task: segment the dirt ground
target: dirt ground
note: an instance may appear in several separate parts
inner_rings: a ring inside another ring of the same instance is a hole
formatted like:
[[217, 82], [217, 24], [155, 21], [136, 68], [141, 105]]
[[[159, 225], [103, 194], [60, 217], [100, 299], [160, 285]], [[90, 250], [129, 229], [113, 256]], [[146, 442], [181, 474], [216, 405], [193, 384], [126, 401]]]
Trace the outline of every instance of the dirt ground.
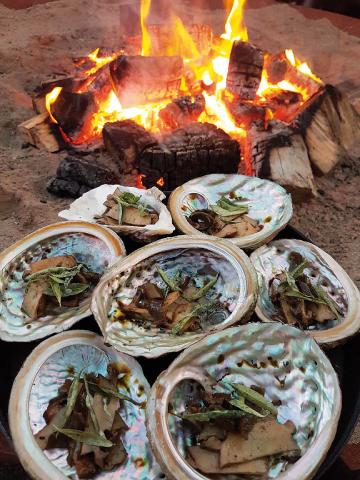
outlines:
[[[59, 0], [22, 10], [11, 10], [0, 4], [0, 249], [4, 248], [21, 237], [41, 226], [57, 221], [57, 212], [65, 207], [70, 201], [57, 198], [46, 192], [46, 183], [55, 171], [60, 158], [66, 153], [51, 154], [23, 145], [16, 131], [17, 124], [33, 116], [30, 93], [41, 81], [71, 72], [71, 57], [86, 54], [98, 46], [115, 46], [120, 40], [121, 34], [133, 33], [137, 26], [138, 2], [131, 0]], [[360, 108], [360, 99], [357, 95], [360, 88], [359, 69], [355, 59], [360, 57], [360, 39], [339, 30], [325, 19], [314, 21], [305, 18], [298, 12], [285, 5], [278, 5], [247, 11], [246, 20], [252, 41], [262, 47], [275, 52], [286, 47], [292, 48], [300, 58], [306, 59], [313, 69], [324, 81], [344, 87], [351, 91], [351, 99], [356, 107]], [[319, 195], [308, 203], [296, 207], [292, 224], [300, 229], [341, 263], [356, 282], [360, 285], [360, 164], [360, 146], [354, 146], [352, 159], [339, 167], [328, 177], [318, 178]], [[222, 29], [224, 15], [220, 10], [196, 9], [190, 1], [176, 2], [178, 11], [185, 20], [209, 22], [218, 33]], [[154, 13], [155, 21], [164, 16], [164, 9]]]

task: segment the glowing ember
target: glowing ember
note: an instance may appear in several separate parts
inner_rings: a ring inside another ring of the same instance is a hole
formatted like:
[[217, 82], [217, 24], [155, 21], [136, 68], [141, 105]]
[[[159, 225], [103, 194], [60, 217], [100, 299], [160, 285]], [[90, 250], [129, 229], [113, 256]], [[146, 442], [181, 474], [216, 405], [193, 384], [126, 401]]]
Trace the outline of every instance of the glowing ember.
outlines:
[[[236, 123], [227, 106], [232, 97], [226, 90], [226, 81], [232, 45], [234, 41], [248, 41], [248, 36], [243, 16], [245, 0], [225, 0], [229, 11], [223, 34], [213, 42], [210, 54], [206, 56], [201, 55], [194, 40], [187, 30], [179, 17], [171, 13], [166, 33], [167, 41], [162, 55], [179, 55], [183, 58], [185, 67], [179, 94], [193, 96], [202, 94], [205, 100], [205, 108], [198, 121], [212, 123], [241, 142], [246, 136], [246, 130]], [[157, 133], [163, 131], [165, 127], [159, 113], [165, 107], [170, 103], [171, 99], [124, 109], [113, 90], [101, 97], [101, 93], [94, 92], [97, 109], [90, 119], [86, 120], [78, 137], [70, 142], [78, 144], [100, 136], [105, 123], [130, 119], [141, 125], [147, 130]], [[265, 121], [277, 118], [268, 99], [283, 92], [295, 92], [301, 95], [303, 101], [307, 100], [311, 94], [306, 85], [286, 77], [276, 84], [270, 83], [267, 71], [263, 68], [260, 85], [252, 104], [266, 107]], [[141, 0], [140, 19], [142, 34], [141, 54], [144, 56], [157, 55], [156, 49], [152, 42], [153, 27], [149, 27], [148, 20], [151, 7], [151, 0]], [[86, 78], [92, 76], [102, 67], [116, 58], [117, 54], [100, 57], [98, 48], [87, 56], [95, 65], [83, 74], [85, 83], [77, 91], [82, 92], [87, 90]], [[321, 85], [321, 80], [314, 75], [307, 64], [296, 58], [293, 50], [285, 50], [284, 58], [290, 69], [297, 71]], [[51, 108], [61, 92], [61, 87], [55, 87], [46, 97], [46, 107], [52, 120], [56, 122], [51, 113]], [[161, 177], [156, 184], [162, 186], [164, 181]], [[137, 182], [141, 186], [141, 175]]]
[[161, 187], [163, 187], [165, 183], [164, 179], [165, 178], [161, 177], [157, 180], [156, 184]]

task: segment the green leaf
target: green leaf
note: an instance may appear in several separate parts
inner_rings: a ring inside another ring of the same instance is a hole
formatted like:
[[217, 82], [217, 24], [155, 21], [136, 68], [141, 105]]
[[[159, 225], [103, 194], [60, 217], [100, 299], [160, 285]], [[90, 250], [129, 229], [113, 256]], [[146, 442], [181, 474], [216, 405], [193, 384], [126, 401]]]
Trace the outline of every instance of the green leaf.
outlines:
[[113, 446], [113, 443], [102, 436], [98, 434], [72, 429], [66, 429], [60, 428], [54, 425], [55, 430], [64, 435], [78, 442], [83, 443], [87, 445], [98, 446], [100, 447], [109, 448]]
[[120, 226], [122, 223], [123, 211], [123, 207], [121, 203], [119, 201], [118, 204], [118, 222]]
[[311, 296], [309, 296], [305, 295], [298, 290], [296, 289], [288, 289], [290, 290], [286, 290], [283, 294], [286, 296], [298, 298], [304, 300], [315, 303], [321, 304], [325, 304], [326, 302], [321, 299]]
[[192, 318], [208, 311], [214, 305], [215, 301], [209, 301], [208, 303], [204, 304], [199, 304], [194, 307], [188, 314], [186, 314], [175, 323], [171, 330], [171, 334], [176, 335], [178, 335]]
[[163, 270], [157, 265], [156, 264], [156, 269], [162, 279], [171, 290], [172, 291], [181, 291], [181, 290], [176, 281], [168, 276], [167, 273]]
[[277, 413], [277, 409], [270, 401], [266, 400], [264, 396], [252, 389], [242, 384], [236, 384], [231, 383], [230, 385], [243, 397], [247, 400], [251, 402], [255, 405], [276, 415]]
[[89, 411], [92, 422], [95, 430], [100, 436], [104, 436], [103, 432], [100, 429], [97, 417], [93, 407], [93, 398], [90, 393], [88, 383], [86, 379], [86, 377], [84, 377], [84, 383], [86, 391], [86, 395], [85, 402], [86, 406]]
[[225, 419], [238, 418], [242, 417], [246, 415], [246, 413], [240, 410], [211, 410], [211, 411], [195, 413], [184, 413], [178, 414], [172, 413], [182, 419], [186, 420], [202, 422], [207, 422], [211, 420], [218, 419]]
[[329, 307], [332, 312], [333, 312], [337, 319], [339, 319], [339, 308], [337, 304], [332, 300], [322, 288], [319, 283], [316, 285], [312, 285], [313, 290], [315, 291], [319, 299]]
[[59, 304], [60, 307], [61, 305], [61, 301], [62, 297], [61, 293], [61, 289], [60, 285], [52, 280], [50, 280], [50, 287]]
[[197, 293], [192, 296], [191, 301], [197, 300], [204, 296], [216, 283], [219, 277], [219, 273], [217, 273], [217, 275], [201, 288], [199, 289]]
[[127, 401], [134, 404], [134, 405], [143, 407], [143, 403], [138, 402], [134, 400], [130, 397], [124, 394], [118, 392], [118, 391], [103, 387], [101, 387], [95, 383], [93, 382], [88, 381], [88, 385], [89, 384], [94, 387], [98, 391], [106, 395], [107, 396], [111, 396], [115, 398], [117, 398], [121, 400]]
[[308, 262], [305, 260], [297, 266], [288, 274], [295, 280], [300, 276], [302, 275], [304, 271], [307, 266]]
[[246, 413], [262, 418], [266, 417], [269, 413], [268, 411], [266, 414], [262, 414], [253, 409], [247, 405], [246, 405], [244, 396], [243, 398], [241, 395], [238, 399], [233, 399], [228, 401], [228, 403], [229, 403], [237, 408], [238, 408]]
[[72, 283], [68, 285], [67, 284], [66, 288], [61, 289], [62, 296], [63, 298], [76, 295], [82, 293], [89, 288], [89, 284], [77, 283]]
[[217, 205], [211, 205], [211, 209], [220, 216], [223, 217], [238, 215], [244, 214], [248, 213], [248, 207], [244, 206], [238, 206], [236, 210], [229, 210], [224, 208]]
[[126, 203], [130, 205], [137, 205], [141, 197], [142, 196], [137, 196], [134, 194], [130, 192], [122, 192], [118, 197], [118, 201], [124, 203]]
[[79, 372], [75, 377], [69, 389], [67, 399], [67, 403], [65, 408], [64, 417], [64, 425], [68, 419], [69, 419], [73, 411], [78, 395], [80, 391], [81, 384], [80, 383], [80, 378], [81, 372]]

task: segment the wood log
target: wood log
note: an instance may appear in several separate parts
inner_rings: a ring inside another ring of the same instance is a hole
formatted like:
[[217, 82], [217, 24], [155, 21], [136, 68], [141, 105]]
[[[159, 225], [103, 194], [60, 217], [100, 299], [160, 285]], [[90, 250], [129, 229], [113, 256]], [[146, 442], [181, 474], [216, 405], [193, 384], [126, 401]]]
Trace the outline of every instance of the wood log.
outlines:
[[34, 117], [20, 124], [17, 128], [20, 135], [24, 142], [32, 145], [40, 149], [46, 150], [50, 152], [57, 152], [65, 145], [58, 128], [58, 126], [52, 123], [47, 112], [45, 112]]
[[327, 174], [340, 162], [346, 160], [349, 156], [349, 150], [353, 144], [360, 139], [360, 116], [352, 106], [346, 95], [342, 93], [335, 87], [326, 85], [318, 94], [303, 105], [301, 110], [293, 124], [302, 131], [309, 153], [309, 157], [317, 172], [321, 174]]
[[117, 163], [121, 174], [131, 173], [132, 170], [139, 168], [139, 159], [144, 149], [156, 145], [158, 143], [155, 137], [141, 126], [131, 120], [126, 120], [104, 124], [103, 133], [102, 131], [104, 143], [107, 150]]
[[233, 44], [230, 56], [229, 63], [226, 86], [227, 90], [238, 97], [243, 100], [250, 100], [254, 99], [257, 91], [260, 84], [264, 59], [263, 51], [255, 46], [247, 42], [235, 41]]
[[230, 101], [226, 101], [227, 107], [236, 125], [239, 127], [249, 129], [252, 123], [259, 123], [264, 126], [266, 111], [265, 107], [256, 105], [252, 103], [243, 101], [239, 98], [235, 98]]
[[273, 114], [273, 118], [282, 121], [286, 123], [291, 123], [297, 115], [301, 107], [302, 102], [303, 98], [301, 94], [296, 92], [282, 90], [266, 96], [266, 107], [271, 109]]
[[253, 173], [257, 176], [270, 179], [278, 183], [288, 190], [292, 194], [294, 201], [303, 201], [308, 199], [315, 195], [316, 191], [315, 184], [306, 146], [300, 132], [289, 127], [284, 123], [276, 121], [270, 121], [265, 130], [254, 125], [247, 133], [245, 155], [252, 164], [254, 170]]
[[192, 122], [196, 121], [201, 114], [205, 109], [205, 98], [201, 94], [194, 97], [188, 96], [183, 96], [173, 100], [172, 102], [162, 109], [159, 113], [159, 117], [167, 128], [173, 129], [180, 128]]
[[127, 107], [144, 104], [178, 96], [183, 70], [183, 60], [180, 56], [165, 57], [121, 56], [109, 64], [111, 80], [114, 92], [116, 93], [122, 105]]
[[83, 127], [85, 122], [90, 120], [91, 116], [95, 112], [97, 108], [93, 93], [75, 93], [62, 90], [54, 103], [51, 107], [51, 111], [52, 115], [68, 138], [72, 141], [74, 141]]
[[238, 143], [222, 130], [211, 124], [195, 122], [190, 124], [185, 127], [164, 135], [159, 145], [145, 149], [140, 157], [139, 166], [140, 173], [144, 175], [143, 180], [144, 186], [149, 187], [155, 185], [158, 179], [162, 177], [164, 182], [163, 189], [171, 190], [193, 178], [212, 173], [236, 173], [240, 159], [240, 147]]

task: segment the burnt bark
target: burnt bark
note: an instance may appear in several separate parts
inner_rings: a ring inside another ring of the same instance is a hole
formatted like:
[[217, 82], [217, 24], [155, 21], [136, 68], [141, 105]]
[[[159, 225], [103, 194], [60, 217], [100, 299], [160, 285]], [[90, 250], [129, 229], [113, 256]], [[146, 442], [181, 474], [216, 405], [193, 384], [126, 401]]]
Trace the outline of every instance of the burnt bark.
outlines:
[[171, 129], [179, 128], [197, 120], [205, 108], [205, 98], [201, 94], [194, 97], [188, 96], [180, 97], [174, 100], [160, 111], [159, 115], [165, 126]]
[[164, 57], [122, 56], [111, 62], [109, 66], [112, 86], [122, 105], [127, 107], [149, 103], [168, 98], [176, 97], [179, 91], [183, 69], [183, 62], [180, 56]]
[[227, 90], [236, 95], [241, 99], [246, 100], [250, 100], [254, 99], [258, 88], [260, 84], [264, 59], [263, 51], [255, 46], [247, 42], [235, 41], [233, 44], [230, 56], [229, 63], [226, 86]]
[[104, 143], [107, 150], [117, 163], [121, 174], [129, 173], [134, 169], [139, 168], [138, 161], [144, 149], [157, 144], [157, 140], [151, 133], [147, 131], [141, 126], [131, 120], [127, 120], [104, 124], [103, 133], [102, 131]]
[[75, 93], [62, 90], [57, 99], [51, 108], [51, 113], [63, 131], [70, 139], [74, 139], [81, 130], [84, 124], [96, 110], [96, 103], [92, 93]]
[[191, 123], [185, 127], [174, 131], [164, 136], [159, 145], [145, 149], [140, 157], [139, 168], [140, 173], [144, 175], [143, 184], [148, 187], [155, 185], [157, 180], [162, 177], [164, 181], [164, 190], [171, 190], [193, 178], [212, 173], [236, 173], [240, 159], [240, 148], [238, 143], [222, 130], [211, 124], [203, 123]]

